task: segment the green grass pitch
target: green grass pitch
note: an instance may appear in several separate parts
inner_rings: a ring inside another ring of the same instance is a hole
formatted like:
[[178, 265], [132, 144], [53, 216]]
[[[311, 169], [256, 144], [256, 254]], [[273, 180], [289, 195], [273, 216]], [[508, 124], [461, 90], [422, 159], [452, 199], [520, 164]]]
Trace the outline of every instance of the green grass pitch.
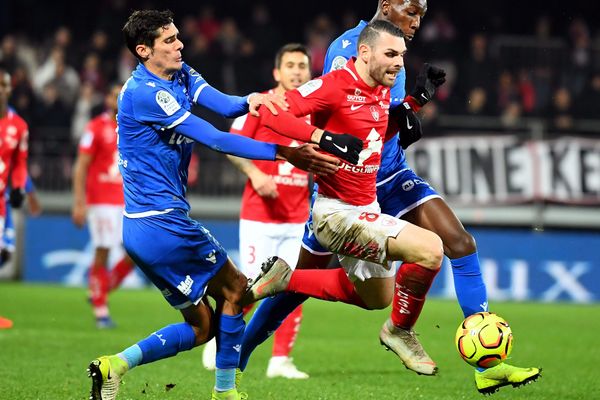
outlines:
[[[257, 350], [244, 377], [242, 390], [249, 392], [250, 399], [263, 400], [277, 399], [344, 400], [361, 399], [480, 399], [484, 397], [475, 391], [472, 369], [460, 359], [454, 347], [454, 333], [462, 318], [455, 301], [428, 300], [417, 328], [422, 342], [439, 367], [439, 375], [434, 377], [419, 376], [405, 369], [395, 356], [379, 345], [378, 332], [389, 311], [365, 311], [341, 304], [312, 300], [306, 303], [303, 324], [293, 355], [298, 366], [312, 376], [306, 381], [268, 379], [264, 376], [271, 345], [270, 341]], [[118, 352], [166, 324], [181, 321], [179, 314], [171, 309], [156, 290], [122, 290], [111, 295], [112, 314], [118, 325], [117, 330], [101, 331], [95, 330], [84, 290], [49, 286], [0, 283], [0, 315], [12, 318], [16, 324], [13, 329], [0, 331], [0, 400], [41, 399], [88, 399], [89, 383], [85, 370], [90, 360], [99, 355]], [[597, 372], [600, 361], [600, 307], [562, 304], [498, 303], [491, 309], [506, 318], [512, 326], [515, 342], [511, 362], [517, 365], [543, 367], [542, 378], [530, 385], [517, 389], [507, 386], [492, 396], [496, 399], [600, 399], [600, 379]], [[126, 376], [118, 399], [209, 399], [214, 377], [201, 367], [201, 347], [173, 358], [137, 368]]]

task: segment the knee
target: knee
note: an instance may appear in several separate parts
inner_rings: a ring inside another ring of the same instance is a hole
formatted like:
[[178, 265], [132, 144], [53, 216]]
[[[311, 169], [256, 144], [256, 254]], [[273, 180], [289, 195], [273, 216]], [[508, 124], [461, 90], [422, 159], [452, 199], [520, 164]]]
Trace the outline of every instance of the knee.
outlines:
[[367, 298], [368, 299], [363, 299], [364, 304], [365, 302], [366, 309], [371, 310], [379, 310], [387, 308], [391, 304], [393, 297], [393, 293], [380, 293], [380, 295]]
[[453, 235], [450, 239], [444, 242], [444, 252], [450, 259], [454, 259], [466, 256], [472, 254], [476, 251], [476, 243], [474, 237], [465, 230], [463, 228], [462, 230]]
[[441, 266], [443, 260], [444, 254], [444, 250], [442, 241], [440, 237], [436, 234], [432, 232], [429, 232], [429, 236], [427, 241], [423, 244], [422, 255], [421, 253], [422, 261], [418, 264], [424, 267], [433, 270], [438, 270]]

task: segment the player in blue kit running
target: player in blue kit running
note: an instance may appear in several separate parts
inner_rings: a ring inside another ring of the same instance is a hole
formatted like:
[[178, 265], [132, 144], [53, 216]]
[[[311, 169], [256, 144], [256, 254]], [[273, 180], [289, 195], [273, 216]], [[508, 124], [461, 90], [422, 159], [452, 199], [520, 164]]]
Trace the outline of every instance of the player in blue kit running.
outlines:
[[[187, 216], [190, 208], [186, 198], [187, 173], [194, 140], [217, 151], [248, 158], [269, 160], [284, 159], [302, 169], [326, 175], [337, 171], [339, 159], [317, 153], [314, 145], [305, 145], [294, 148], [262, 142], [216, 130], [213, 126], [190, 113], [193, 102], [227, 117], [236, 117], [249, 112], [255, 114], [261, 104], [274, 111], [272, 100], [286, 107], [279, 97], [257, 94], [242, 97], [225, 95], [210, 86], [201, 75], [182, 61], [181, 51], [183, 47], [170, 11], [145, 10], [132, 13], [123, 29], [127, 46], [140, 62], [120, 93], [118, 104], [118, 162], [124, 183], [125, 206], [123, 226], [123, 244], [129, 255], [159, 289], [168, 302], [182, 313], [185, 322], [166, 326], [118, 354], [96, 358], [88, 367], [92, 381], [91, 400], [108, 400], [116, 398], [123, 375], [134, 367], [169, 357], [207, 342], [213, 335], [217, 337], [216, 382], [211, 398], [230, 400], [245, 398], [235, 387], [235, 369], [238, 363], [244, 326], [241, 310], [247, 283], [246, 277], [237, 270], [222, 247], [203, 226]], [[322, 138], [348, 151], [337, 156], [346, 156], [350, 162], [357, 163], [359, 141], [346, 134], [336, 135], [316, 129], [309, 139], [319, 143]], [[204, 295], [213, 297], [217, 304], [214, 313]], [[270, 270], [274, 277], [279, 271]]]
[[[421, 124], [415, 113], [434, 96], [436, 88], [445, 82], [444, 70], [426, 64], [418, 76], [414, 88], [407, 96], [405, 90], [406, 73], [404, 69], [400, 71], [391, 90], [390, 122], [397, 125], [399, 136], [386, 142], [381, 157], [381, 167], [377, 176], [377, 199], [381, 207], [381, 212], [403, 219], [438, 234], [443, 241], [445, 255], [450, 259], [458, 301], [465, 316], [488, 309], [486, 289], [482, 278], [475, 241], [465, 229], [449, 206], [427, 182], [415, 174], [406, 161], [404, 151], [408, 146], [421, 138]], [[396, 290], [394, 294], [391, 317], [385, 322], [380, 332], [380, 342], [399, 356], [406, 366], [421, 374], [430, 375], [436, 373], [435, 364], [424, 351], [414, 334], [412, 318], [402, 313], [404, 290]], [[282, 319], [306, 299], [304, 295], [285, 293], [263, 301], [248, 324], [245, 334], [240, 362], [240, 366], [243, 371], [254, 348], [268, 337], [268, 332], [274, 331]], [[377, 12], [372, 20], [386, 20], [400, 28], [408, 41], [413, 38], [427, 9], [427, 0], [379, 0]], [[510, 384], [517, 386], [536, 379], [540, 372], [538, 368], [519, 368], [503, 363], [496, 367], [474, 372], [478, 390], [483, 393], [492, 393], [502, 386]], [[347, 31], [333, 41], [328, 50], [324, 65], [324, 73], [343, 68], [347, 61], [357, 55], [357, 40], [368, 21], [361, 21], [357, 26]], [[301, 251], [296, 269], [326, 267], [331, 259], [332, 253], [319, 244], [312, 231], [312, 220], [306, 226]]]

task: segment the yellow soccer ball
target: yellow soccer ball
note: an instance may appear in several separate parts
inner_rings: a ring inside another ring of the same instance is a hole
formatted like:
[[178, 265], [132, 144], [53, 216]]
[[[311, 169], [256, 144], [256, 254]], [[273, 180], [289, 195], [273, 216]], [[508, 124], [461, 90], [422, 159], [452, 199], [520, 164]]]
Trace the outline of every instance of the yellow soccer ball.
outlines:
[[513, 337], [511, 329], [509, 325], [504, 319], [493, 313], [485, 312], [479, 312], [467, 317], [460, 325], [457, 329], [455, 343], [460, 356], [468, 363], [476, 367], [490, 368], [499, 364], [508, 358], [511, 352], [513, 344]]

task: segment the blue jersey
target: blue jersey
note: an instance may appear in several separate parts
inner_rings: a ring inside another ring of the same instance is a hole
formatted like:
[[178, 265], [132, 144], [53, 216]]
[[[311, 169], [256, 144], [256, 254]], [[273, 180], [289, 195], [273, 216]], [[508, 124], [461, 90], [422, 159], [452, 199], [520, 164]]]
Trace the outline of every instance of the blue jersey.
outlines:
[[190, 116], [194, 92], [206, 81], [192, 69], [186, 66], [170, 81], [159, 78], [146, 69], [141, 63], [136, 69], [123, 87], [118, 100], [118, 145], [119, 157], [118, 161], [124, 184], [125, 207], [126, 213], [136, 213], [150, 211], [160, 211], [171, 208], [189, 210], [189, 205], [186, 199], [187, 171], [192, 151], [193, 141], [175, 133], [174, 127]]
[[[359, 35], [369, 22], [364, 21], [360, 21], [357, 26], [345, 32], [331, 43], [326, 54], [324, 65], [324, 74], [343, 67], [348, 59], [357, 56], [357, 46]], [[381, 166], [378, 172], [377, 181], [379, 182], [387, 178], [395, 172], [407, 167], [404, 151], [399, 145], [398, 140], [392, 139], [385, 143], [381, 156]], [[391, 89], [390, 96], [390, 107], [393, 108], [401, 104], [405, 96], [405, 84], [406, 76], [405, 69], [402, 69], [397, 76], [395, 83]]]
[[275, 160], [276, 145], [255, 141], [251, 139], [219, 131], [207, 122], [191, 114], [192, 103], [196, 103], [227, 117], [237, 117], [248, 112], [247, 97], [228, 96], [209, 86], [199, 73], [185, 64], [170, 80], [160, 79], [140, 63], [123, 87], [118, 99], [118, 135], [119, 167], [123, 178], [126, 214], [154, 213], [172, 209], [182, 209], [189, 212], [189, 205], [186, 199], [188, 168], [194, 141], [204, 144], [216, 151], [220, 151], [246, 158]]

